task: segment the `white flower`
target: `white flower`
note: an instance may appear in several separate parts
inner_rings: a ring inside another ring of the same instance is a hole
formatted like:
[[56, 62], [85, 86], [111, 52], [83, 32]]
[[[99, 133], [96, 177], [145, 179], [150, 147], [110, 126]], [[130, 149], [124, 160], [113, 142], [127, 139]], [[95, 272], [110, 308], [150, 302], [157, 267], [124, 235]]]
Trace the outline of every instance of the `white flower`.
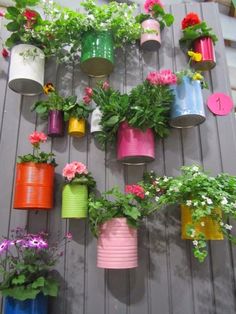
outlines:
[[227, 197], [223, 197], [223, 200], [221, 202], [222, 205], [226, 205], [228, 202], [226, 198]]
[[156, 190], [156, 192], [160, 192], [160, 188], [157, 187]]
[[205, 222], [202, 221], [200, 224], [203, 228], [205, 226]]
[[198, 202], [196, 201], [192, 204], [195, 206], [199, 205], [198, 204]]
[[193, 169], [192, 170], [196, 172], [200, 171], [199, 170], [199, 167], [195, 166], [191, 168]]
[[187, 200], [186, 203], [187, 206], [191, 206], [192, 205], [192, 201], [191, 200]]
[[192, 232], [191, 237], [194, 238], [196, 232], [194, 231], [196, 230], [192, 230]]
[[168, 182], [169, 180], [165, 175], [163, 178], [163, 182]]
[[194, 240], [193, 243], [194, 246], [197, 246], [198, 245], [198, 241], [196, 240]]
[[220, 226], [224, 226], [224, 223], [222, 222], [220, 222]]
[[232, 229], [232, 225], [225, 224], [225, 229], [230, 230]]
[[148, 196], [150, 193], [149, 191], [146, 191], [145, 194], [146, 195]]
[[156, 203], [157, 201], [158, 203], [159, 197], [156, 196], [155, 199]]
[[209, 205], [213, 204], [212, 200], [210, 198], [206, 198], [206, 201], [208, 205]]

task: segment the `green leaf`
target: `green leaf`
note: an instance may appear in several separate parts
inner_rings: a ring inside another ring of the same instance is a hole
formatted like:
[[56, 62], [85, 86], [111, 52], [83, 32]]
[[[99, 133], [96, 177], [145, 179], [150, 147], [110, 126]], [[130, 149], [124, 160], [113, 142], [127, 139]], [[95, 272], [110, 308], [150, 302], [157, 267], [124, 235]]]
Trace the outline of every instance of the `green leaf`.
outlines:
[[13, 33], [6, 41], [6, 43], [5, 43], [8, 48], [12, 48], [14, 45], [20, 41], [20, 37], [17, 33]]
[[36, 279], [32, 284], [32, 288], [35, 289], [42, 287], [45, 285], [45, 279], [44, 277], [40, 277]]
[[117, 116], [112, 116], [111, 118], [106, 121], [105, 125], [109, 127], [113, 126], [119, 122], [119, 116], [115, 115]]
[[20, 287], [16, 287], [9, 289], [4, 289], [1, 291], [3, 296], [6, 297], [8, 296], [13, 298], [17, 300], [24, 301], [28, 299], [35, 299], [38, 294], [40, 293], [40, 289], [34, 290], [31, 288], [26, 288], [23, 286], [18, 286]]
[[51, 278], [45, 280], [45, 285], [42, 290], [43, 294], [47, 296], [56, 297], [57, 297], [59, 288], [59, 285], [57, 281]]
[[13, 279], [12, 280], [12, 284], [15, 285], [19, 285], [24, 284], [26, 279], [25, 275], [22, 274], [18, 276]]
[[171, 26], [173, 24], [174, 20], [174, 16], [171, 14], [165, 14], [164, 18], [163, 16], [165, 22], [167, 26]]
[[7, 24], [6, 27], [8, 31], [13, 31], [11, 32], [18, 31], [20, 27], [20, 25], [18, 23], [14, 22], [11, 22]]
[[140, 211], [135, 207], [128, 207], [130, 208], [125, 208], [124, 211], [124, 213], [128, 216], [132, 217], [134, 220], [137, 220], [141, 215]]
[[15, 7], [12, 6], [7, 8], [7, 13], [11, 16], [12, 16], [13, 19], [19, 15], [20, 14], [20, 10], [19, 10]]

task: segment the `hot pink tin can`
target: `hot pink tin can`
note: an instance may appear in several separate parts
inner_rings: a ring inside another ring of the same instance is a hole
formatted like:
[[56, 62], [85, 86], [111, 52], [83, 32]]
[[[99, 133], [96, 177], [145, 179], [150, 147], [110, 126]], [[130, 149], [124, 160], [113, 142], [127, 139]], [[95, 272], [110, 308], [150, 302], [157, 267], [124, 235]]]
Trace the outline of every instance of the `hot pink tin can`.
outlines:
[[146, 50], [151, 50], [151, 51], [159, 49], [161, 45], [160, 26], [159, 22], [153, 19], [149, 19], [144, 21], [143, 21], [141, 25], [142, 27], [142, 32], [141, 39], [140, 44], [141, 42], [141, 47]]
[[196, 52], [201, 53], [202, 57], [202, 60], [198, 62], [195, 62], [192, 64], [196, 70], [205, 71], [211, 70], [211, 69], [215, 67], [216, 63], [215, 51], [213, 42], [211, 38], [209, 37], [203, 37], [195, 40], [193, 44], [193, 48], [194, 52]]

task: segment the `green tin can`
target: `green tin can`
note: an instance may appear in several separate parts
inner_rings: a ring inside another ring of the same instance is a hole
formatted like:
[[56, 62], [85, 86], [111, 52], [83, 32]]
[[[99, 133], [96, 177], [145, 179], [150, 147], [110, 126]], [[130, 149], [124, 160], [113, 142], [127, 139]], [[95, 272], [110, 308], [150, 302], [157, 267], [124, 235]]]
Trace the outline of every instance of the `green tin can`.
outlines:
[[106, 32], [101, 32], [91, 31], [84, 34], [82, 40], [81, 64], [82, 70], [90, 76], [102, 76], [109, 75], [113, 71], [114, 65], [114, 53], [113, 40], [112, 33], [108, 31]]
[[88, 209], [88, 188], [86, 185], [82, 185], [74, 183], [69, 183], [71, 184], [65, 184], [63, 188], [62, 197], [62, 218], [85, 218], [87, 217]]

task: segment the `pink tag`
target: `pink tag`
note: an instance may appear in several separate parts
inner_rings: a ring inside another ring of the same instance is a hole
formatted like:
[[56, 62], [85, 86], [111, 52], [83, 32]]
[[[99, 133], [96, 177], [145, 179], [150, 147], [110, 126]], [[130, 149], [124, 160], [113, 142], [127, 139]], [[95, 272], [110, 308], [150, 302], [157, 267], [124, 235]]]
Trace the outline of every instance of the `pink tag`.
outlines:
[[208, 109], [209, 107], [210, 111], [217, 115], [228, 115], [231, 111], [233, 107], [233, 102], [231, 98], [227, 95], [223, 93], [215, 93], [210, 96], [209, 97], [207, 101]]

